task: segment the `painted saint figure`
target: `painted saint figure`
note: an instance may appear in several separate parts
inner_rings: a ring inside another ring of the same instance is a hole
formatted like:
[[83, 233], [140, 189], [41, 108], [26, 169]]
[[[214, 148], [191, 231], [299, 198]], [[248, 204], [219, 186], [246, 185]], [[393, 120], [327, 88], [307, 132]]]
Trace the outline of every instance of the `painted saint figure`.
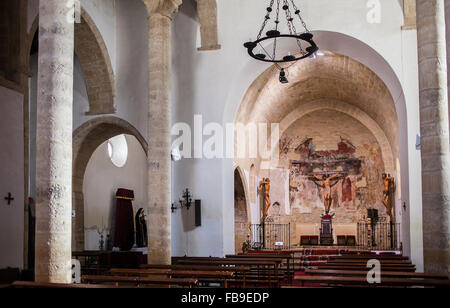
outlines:
[[391, 196], [394, 191], [394, 178], [389, 174], [385, 174], [385, 172], [382, 176], [384, 187], [383, 193], [382, 202], [386, 208], [387, 213], [392, 219], [392, 200]]
[[268, 216], [268, 212], [271, 205], [270, 196], [270, 179], [268, 178], [264, 178], [260, 181], [259, 185], [258, 192], [263, 194], [263, 205], [264, 209], [263, 216], [263, 221]]
[[308, 176], [309, 180], [313, 181], [319, 188], [322, 188], [321, 192], [325, 207], [325, 214], [329, 214], [331, 208], [332, 202], [332, 193], [331, 189], [341, 180], [347, 175], [340, 173], [334, 173], [326, 172], [317, 176]]

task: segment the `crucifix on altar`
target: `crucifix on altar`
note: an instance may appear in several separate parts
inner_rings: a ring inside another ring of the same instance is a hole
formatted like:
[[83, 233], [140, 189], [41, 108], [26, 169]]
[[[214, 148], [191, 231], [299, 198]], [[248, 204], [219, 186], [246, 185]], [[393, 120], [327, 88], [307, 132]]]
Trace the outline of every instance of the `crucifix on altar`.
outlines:
[[343, 179], [347, 176], [347, 172], [335, 171], [326, 171], [314, 173], [307, 178], [314, 182], [318, 187], [321, 192], [325, 208], [325, 214], [328, 215], [331, 209], [332, 201], [333, 201], [331, 191], [332, 187], [339, 183], [339, 181]]
[[307, 178], [316, 184], [321, 192], [325, 208], [325, 214], [321, 218], [320, 241], [320, 245], [333, 245], [334, 240], [333, 239], [332, 216], [330, 214], [331, 206], [333, 201], [331, 189], [343, 179], [347, 176], [347, 172], [337, 171], [330, 171], [326, 170], [323, 172], [319, 172], [313, 173]]

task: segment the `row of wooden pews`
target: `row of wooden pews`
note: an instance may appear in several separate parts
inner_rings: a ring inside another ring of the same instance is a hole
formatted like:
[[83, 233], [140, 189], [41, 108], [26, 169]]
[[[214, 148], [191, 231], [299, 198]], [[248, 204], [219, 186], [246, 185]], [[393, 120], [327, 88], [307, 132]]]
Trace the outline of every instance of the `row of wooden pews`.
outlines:
[[282, 258], [274, 258], [271, 256], [270, 258], [258, 256], [248, 257], [244, 257], [236, 255], [229, 255], [224, 258], [212, 257], [176, 257], [172, 258], [172, 263], [176, 265], [189, 266], [215, 266], [233, 271], [235, 268], [246, 267], [247, 271], [236, 271], [233, 278], [228, 280], [230, 286], [237, 287], [278, 287], [284, 279], [284, 273], [280, 271], [281, 265], [283, 261]]
[[[369, 252], [354, 254], [344, 254], [337, 256], [332, 256], [326, 263], [320, 264], [314, 268], [306, 269], [304, 274], [295, 276], [294, 281], [300, 283], [300, 288], [308, 285], [332, 287], [341, 287], [345, 286], [360, 287], [450, 287], [450, 281], [448, 276], [443, 274], [423, 273], [416, 272], [415, 266], [408, 257], [396, 254], [376, 254]], [[370, 283], [367, 277], [369, 272], [373, 268], [367, 268], [368, 261], [374, 259], [379, 261], [381, 269], [380, 278], [380, 283]]]

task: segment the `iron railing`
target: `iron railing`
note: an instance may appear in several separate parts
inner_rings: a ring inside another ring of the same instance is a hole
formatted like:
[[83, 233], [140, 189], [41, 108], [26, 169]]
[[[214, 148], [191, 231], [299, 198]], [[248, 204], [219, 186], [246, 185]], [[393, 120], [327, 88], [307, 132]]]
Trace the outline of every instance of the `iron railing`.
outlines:
[[357, 245], [359, 249], [380, 250], [401, 250], [400, 229], [400, 224], [396, 223], [382, 222], [372, 223], [360, 222], [357, 226]]
[[251, 230], [252, 231], [251, 244], [252, 249], [262, 249], [275, 250], [290, 249], [290, 224], [274, 224], [264, 223], [262, 224], [253, 224]]

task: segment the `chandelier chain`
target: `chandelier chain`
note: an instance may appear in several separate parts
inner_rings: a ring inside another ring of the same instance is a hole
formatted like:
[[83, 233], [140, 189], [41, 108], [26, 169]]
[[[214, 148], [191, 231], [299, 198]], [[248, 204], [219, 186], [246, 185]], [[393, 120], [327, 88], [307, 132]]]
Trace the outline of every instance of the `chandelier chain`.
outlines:
[[[280, 1], [282, 0], [277, 0], [277, 5], [276, 18], [275, 25], [275, 30], [278, 30], [278, 26], [280, 21], [279, 22], [280, 5]], [[276, 59], [276, 54], [277, 42], [277, 38], [274, 39], [273, 54], [273, 59]]]
[[[289, 9], [289, 4], [288, 0], [282, 0], [284, 1], [284, 5], [288, 8], [285, 11], [287, 22], [288, 27], [291, 35], [298, 35], [296, 28], [293, 22], [294, 18], [293, 20], [291, 12]], [[301, 42], [298, 38], [296, 41], [301, 53], [301, 54], [305, 54], [305, 53], [302, 47]]]
[[272, 12], [272, 8], [274, 3], [274, 0], [271, 0], [269, 5], [270, 11], [269, 10], [265, 16], [262, 26], [259, 33], [257, 37], [257, 39], [260, 39], [264, 30], [266, 26], [268, 21], [269, 21], [271, 12]]
[[291, 0], [292, 5], [295, 11], [295, 14], [298, 15], [299, 18], [301, 23], [302, 23], [303, 28], [304, 26], [305, 31], [309, 33], [310, 32], [307, 26], [300, 13], [301, 13], [301, 12], [295, 4], [294, 0]]

